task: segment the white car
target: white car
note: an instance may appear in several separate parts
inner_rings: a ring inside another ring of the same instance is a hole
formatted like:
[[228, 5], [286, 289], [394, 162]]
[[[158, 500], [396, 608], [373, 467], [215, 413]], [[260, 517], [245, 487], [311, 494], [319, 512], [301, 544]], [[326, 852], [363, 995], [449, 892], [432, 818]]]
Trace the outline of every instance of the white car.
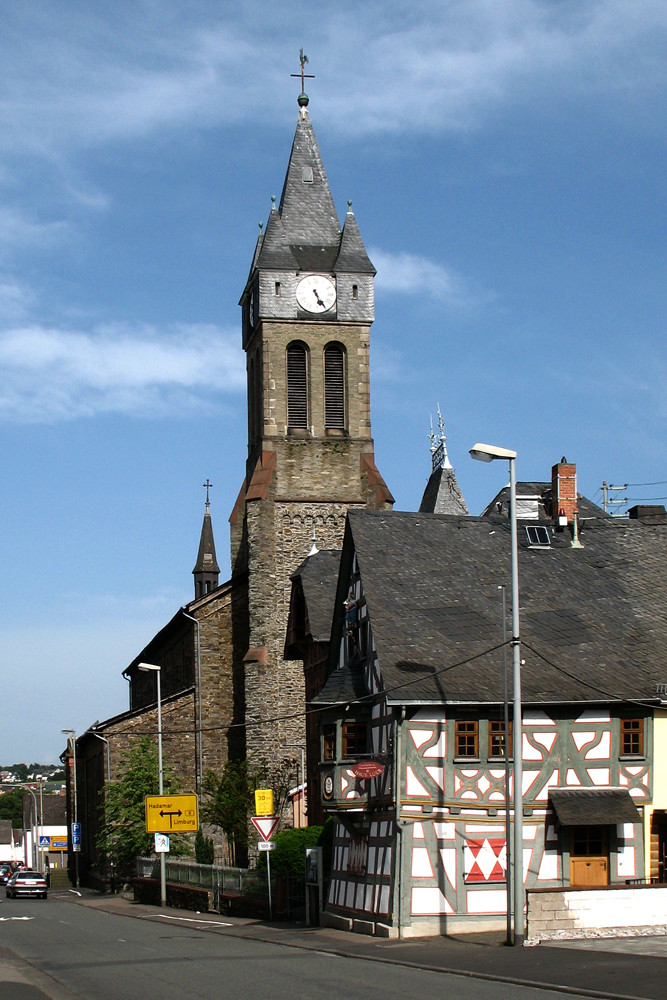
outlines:
[[33, 896], [47, 899], [47, 884], [45, 878], [41, 872], [29, 869], [21, 868], [12, 874], [6, 885], [6, 896], [9, 898], [15, 898], [18, 896]]

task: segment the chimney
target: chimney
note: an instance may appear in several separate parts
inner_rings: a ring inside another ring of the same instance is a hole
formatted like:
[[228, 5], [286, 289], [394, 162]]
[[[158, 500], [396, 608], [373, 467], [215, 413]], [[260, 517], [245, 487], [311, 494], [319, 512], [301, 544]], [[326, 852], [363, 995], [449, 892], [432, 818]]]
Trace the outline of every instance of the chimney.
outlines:
[[560, 462], [552, 467], [552, 517], [559, 526], [563, 527], [574, 522], [574, 517], [578, 510], [577, 501], [576, 472], [576, 464], [568, 463], [564, 455]]

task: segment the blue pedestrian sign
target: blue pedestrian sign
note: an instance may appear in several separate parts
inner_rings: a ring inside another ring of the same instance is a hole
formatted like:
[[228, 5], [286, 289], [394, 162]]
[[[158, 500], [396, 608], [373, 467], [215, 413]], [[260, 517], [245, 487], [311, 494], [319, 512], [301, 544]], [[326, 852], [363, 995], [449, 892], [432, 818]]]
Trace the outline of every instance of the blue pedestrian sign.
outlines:
[[39, 836], [39, 847], [40, 849], [44, 848], [48, 849], [50, 846], [50, 840], [51, 840], [50, 836]]

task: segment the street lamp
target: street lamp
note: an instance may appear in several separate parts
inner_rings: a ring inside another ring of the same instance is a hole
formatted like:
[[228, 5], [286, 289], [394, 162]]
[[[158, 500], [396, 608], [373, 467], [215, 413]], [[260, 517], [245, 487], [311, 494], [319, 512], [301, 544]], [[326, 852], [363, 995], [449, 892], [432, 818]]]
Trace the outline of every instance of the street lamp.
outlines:
[[514, 851], [514, 945], [521, 944], [524, 938], [524, 918], [523, 841], [522, 717], [518, 564], [518, 549], [516, 499], [516, 477], [515, 464], [517, 455], [516, 451], [477, 442], [470, 451], [471, 458], [486, 462], [505, 459], [509, 462], [510, 490], [512, 625], [513, 682], [513, 749]]
[[[78, 791], [77, 782], [76, 743], [76, 734], [74, 729], [64, 729], [60, 731], [68, 737], [68, 746], [71, 738], [72, 746], [73, 770], [74, 800], [74, 818], [73, 827], [76, 826], [77, 833], [80, 835], [78, 824]], [[79, 851], [75, 848], [80, 846], [80, 842], [77, 846], [74, 842], [74, 828], [71, 832], [72, 838], [72, 847], [75, 858], [75, 888], [80, 889], [79, 864]]]
[[[164, 791], [163, 784], [163, 762], [162, 739], [162, 719], [161, 696], [161, 666], [142, 662], [137, 665], [139, 670], [147, 672], [155, 672], [157, 681], [157, 702], [158, 724], [158, 789], [161, 797]], [[166, 906], [166, 872], [165, 851], [160, 851], [160, 903], [162, 907]]]

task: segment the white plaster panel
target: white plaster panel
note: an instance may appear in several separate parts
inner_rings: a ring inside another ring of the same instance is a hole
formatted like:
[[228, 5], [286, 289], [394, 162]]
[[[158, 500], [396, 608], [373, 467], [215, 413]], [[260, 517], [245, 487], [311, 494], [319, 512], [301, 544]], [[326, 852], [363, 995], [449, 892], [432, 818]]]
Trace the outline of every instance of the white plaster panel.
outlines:
[[368, 868], [368, 872], [373, 874], [377, 874], [375, 865], [376, 861], [376, 850], [375, 846], [369, 846], [368, 853], [368, 859], [367, 864]]
[[534, 741], [544, 746], [548, 753], [550, 752], [554, 744], [557, 737], [557, 732], [534, 732], [532, 735]]
[[498, 914], [506, 912], [507, 894], [505, 889], [483, 889], [485, 890], [471, 891], [467, 891], [467, 912], [470, 914]]
[[405, 812], [422, 813], [422, 805], [406, 805], [408, 804], [402, 806], [402, 810]]
[[377, 912], [384, 914], [388, 913], [389, 909], [390, 890], [388, 886], [382, 886], [381, 888], [378, 908]]
[[617, 824], [617, 830], [619, 837], [621, 837], [625, 840], [630, 840], [634, 839], [635, 833], [634, 828], [634, 824], [630, 823]]
[[445, 790], [445, 771], [443, 767], [427, 766], [425, 769], [437, 786], [443, 791]]
[[412, 827], [413, 839], [424, 839], [424, 827], [422, 822], [415, 822]]
[[372, 912], [373, 910], [373, 885], [366, 885], [365, 890], [365, 899], [364, 910]]
[[609, 786], [611, 778], [611, 772], [609, 768], [588, 768], [588, 774], [591, 780], [592, 784], [598, 787], [605, 787]]
[[345, 900], [345, 905], [350, 908], [352, 908], [354, 903], [354, 897], [355, 883], [348, 882], [346, 887]]
[[581, 782], [575, 770], [569, 768], [566, 773], [566, 782], [565, 782], [567, 786], [580, 786]]
[[412, 768], [408, 765], [406, 768], [406, 791], [407, 795], [429, 798], [431, 797], [421, 782], [416, 777]]
[[427, 730], [410, 728], [409, 732], [416, 749], [418, 750], [426, 742], [433, 737], [434, 733], [432, 729]]
[[529, 740], [528, 734], [524, 732], [522, 743], [523, 748], [522, 757], [524, 761], [542, 761], [544, 757], [544, 752], [538, 748], [534, 747]]
[[439, 733], [437, 742], [433, 746], [426, 748], [423, 754], [424, 758], [446, 758], [446, 733], [443, 731]]
[[413, 887], [411, 891], [411, 914], [416, 916], [423, 915], [453, 914], [454, 910], [438, 887]]
[[553, 850], [548, 850], [543, 853], [537, 878], [539, 882], [554, 881], [558, 881], [558, 864], [559, 856], [557, 851]]
[[548, 800], [549, 789], [558, 786], [559, 779], [558, 770], [554, 769], [542, 788], [535, 794], [535, 800], [540, 802]]
[[598, 744], [587, 751], [585, 755], [585, 759], [590, 759], [609, 760], [611, 756], [611, 733], [605, 730], [600, 736], [600, 740]]
[[465, 835], [468, 836], [482, 835], [486, 837], [504, 836], [505, 829], [503, 824], [483, 824], [465, 823]]
[[387, 848], [385, 852], [384, 864], [383, 869], [383, 874], [386, 876], [390, 875], [391, 871], [391, 849]]
[[446, 714], [444, 710], [436, 710], [423, 708], [417, 710], [412, 717], [412, 721], [423, 723], [443, 724], [446, 720]]
[[536, 825], [529, 825], [524, 822], [523, 830], [523, 834], [524, 840], [535, 840], [537, 835], [537, 829], [538, 829]]
[[457, 870], [457, 854], [455, 848], [440, 848], [439, 851], [442, 865], [445, 875], [453, 889], [456, 890]]
[[524, 726], [541, 725], [548, 725], [553, 726], [554, 724], [553, 720], [543, 710], [535, 709], [524, 709], [522, 722]]
[[582, 747], [589, 743], [593, 742], [596, 738], [597, 734], [595, 731], [589, 731], [584, 730], [580, 731], [572, 731], [572, 738], [578, 751], [581, 752]]
[[580, 715], [575, 718], [574, 722], [577, 723], [589, 724], [596, 723], [610, 723], [610, 713], [603, 710], [595, 709], [588, 709], [583, 711]]
[[380, 825], [380, 837], [385, 837], [387, 834], [388, 825], [386, 821], [382, 821]]
[[434, 822], [433, 827], [437, 838], [443, 840], [453, 840], [456, 836], [456, 824], [453, 822]]
[[412, 851], [411, 868], [411, 874], [413, 878], [432, 878], [434, 874], [427, 848], [421, 847], [413, 847]]

